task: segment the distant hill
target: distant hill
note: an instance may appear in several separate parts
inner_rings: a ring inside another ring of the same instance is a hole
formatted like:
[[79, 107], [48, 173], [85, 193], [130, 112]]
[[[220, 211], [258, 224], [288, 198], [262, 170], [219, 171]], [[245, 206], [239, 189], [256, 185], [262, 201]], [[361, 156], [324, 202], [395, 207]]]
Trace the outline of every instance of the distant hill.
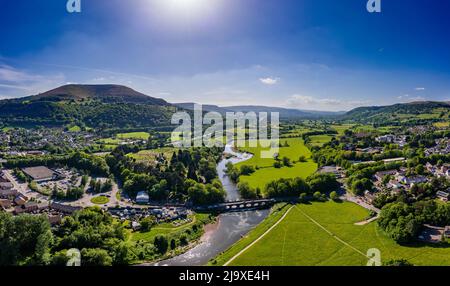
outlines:
[[415, 121], [417, 122], [429, 120], [440, 120], [449, 118], [450, 110], [450, 104], [447, 102], [421, 101], [409, 103], [397, 104], [387, 106], [378, 106], [362, 107], [356, 108], [346, 113], [341, 119], [351, 120], [368, 123], [397, 123], [409, 121]]
[[[227, 106], [221, 107], [214, 105], [202, 105], [202, 110], [208, 112], [212, 111], [217, 112], [224, 114], [227, 112], [257, 112], [255, 113], [264, 112], [280, 112], [280, 118], [289, 119], [300, 118], [314, 118], [336, 116], [344, 114], [344, 112], [336, 112], [316, 111], [312, 111], [293, 109], [275, 107], [261, 106], [252, 105], [244, 106]], [[193, 110], [194, 104], [196, 103], [174, 103], [174, 105], [184, 109]]]
[[0, 122], [7, 125], [31, 127], [38, 126], [62, 126], [72, 123], [93, 127], [107, 128], [140, 127], [169, 125], [171, 116], [176, 108], [162, 99], [151, 97], [124, 86], [116, 85], [65, 85], [41, 94], [19, 98], [0, 101]]
[[22, 99], [24, 100], [37, 101], [56, 101], [73, 100], [77, 101], [90, 99], [94, 99], [109, 103], [133, 103], [157, 105], [171, 105], [162, 99], [151, 97], [136, 91], [128, 87], [119, 85], [79, 85], [72, 84], [59, 87], [41, 94]]

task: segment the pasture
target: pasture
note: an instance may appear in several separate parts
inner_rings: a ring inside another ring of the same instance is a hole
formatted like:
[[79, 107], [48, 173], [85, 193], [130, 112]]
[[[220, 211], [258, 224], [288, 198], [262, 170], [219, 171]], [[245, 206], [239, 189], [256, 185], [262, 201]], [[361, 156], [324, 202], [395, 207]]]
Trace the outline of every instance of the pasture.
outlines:
[[[280, 144], [281, 146], [279, 152], [279, 158], [288, 157], [291, 161], [293, 166], [289, 167], [284, 166], [280, 168], [275, 168], [274, 164], [276, 160], [273, 158], [261, 158], [261, 151], [266, 150], [260, 146], [256, 147], [240, 147], [239, 150], [252, 153], [254, 156], [248, 160], [237, 164], [237, 167], [244, 165], [253, 165], [257, 170], [249, 176], [240, 176], [240, 182], [248, 182], [253, 187], [258, 187], [262, 189], [271, 181], [282, 178], [290, 178], [301, 177], [305, 178], [313, 173], [317, 170], [317, 164], [311, 160], [311, 152], [304, 144], [303, 140], [298, 138], [288, 138], [286, 139], [280, 139]], [[299, 162], [300, 156], [304, 156], [307, 162]]]
[[[415, 265], [448, 265], [450, 261], [450, 245], [442, 245], [418, 244], [410, 246], [401, 246], [385, 235], [383, 231], [378, 228], [376, 222], [360, 226], [354, 223], [364, 220], [368, 216], [368, 212], [358, 205], [346, 202], [342, 203], [328, 202], [324, 203], [300, 204], [294, 207], [283, 220], [264, 237], [230, 263], [231, 266], [284, 266], [365, 266], [368, 260], [367, 251], [373, 248], [379, 249], [381, 253], [381, 260], [385, 262], [394, 259], [405, 259]], [[259, 225], [247, 236], [220, 256], [216, 258], [217, 264], [222, 265], [256, 239], [252, 232], [262, 233]]]

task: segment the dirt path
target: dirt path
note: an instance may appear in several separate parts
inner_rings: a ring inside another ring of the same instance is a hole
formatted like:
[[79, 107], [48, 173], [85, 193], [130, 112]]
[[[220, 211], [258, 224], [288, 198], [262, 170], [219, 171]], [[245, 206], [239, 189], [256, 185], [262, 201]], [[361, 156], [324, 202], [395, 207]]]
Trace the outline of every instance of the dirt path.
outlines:
[[362, 226], [370, 223], [378, 219], [379, 218], [378, 214], [377, 216], [371, 218], [360, 222], [355, 223], [355, 225]]

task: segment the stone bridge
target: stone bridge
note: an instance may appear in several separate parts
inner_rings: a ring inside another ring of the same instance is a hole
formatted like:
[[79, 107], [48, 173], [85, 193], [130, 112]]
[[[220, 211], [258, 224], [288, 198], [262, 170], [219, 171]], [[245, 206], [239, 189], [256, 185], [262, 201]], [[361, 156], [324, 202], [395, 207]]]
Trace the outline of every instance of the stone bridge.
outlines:
[[212, 205], [203, 208], [204, 210], [220, 212], [224, 212], [243, 211], [259, 209], [265, 209], [269, 208], [275, 204], [276, 200], [272, 199], [257, 199], [253, 200], [246, 200], [226, 202], [224, 203]]

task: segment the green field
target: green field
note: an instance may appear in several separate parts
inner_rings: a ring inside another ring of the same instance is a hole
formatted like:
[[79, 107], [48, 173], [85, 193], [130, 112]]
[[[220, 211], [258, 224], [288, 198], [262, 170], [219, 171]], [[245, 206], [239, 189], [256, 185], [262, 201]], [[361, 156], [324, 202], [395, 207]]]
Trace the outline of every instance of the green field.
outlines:
[[[285, 218], [264, 237], [235, 259], [228, 265], [237, 266], [241, 265], [258, 266], [272, 265], [277, 266], [287, 265], [316, 266], [365, 266], [368, 260], [366, 254], [369, 249], [376, 248], [380, 250], [382, 261], [388, 261], [392, 259], [406, 259], [415, 265], [448, 265], [450, 261], [450, 246], [428, 245], [400, 246], [384, 234], [378, 227], [376, 222], [362, 226], [354, 225], [355, 222], [363, 221], [369, 214], [366, 210], [353, 203], [342, 203], [328, 202], [326, 203], [314, 203], [307, 205], [303, 204], [294, 206]], [[263, 224], [257, 227], [248, 235], [223, 254], [216, 258], [217, 265], [222, 265], [252, 242], [268, 227]], [[269, 217], [272, 221], [276, 220]]]
[[134, 232], [130, 233], [129, 239], [134, 242], [143, 241], [153, 243], [156, 236], [161, 235], [165, 235], [171, 238], [181, 236], [183, 234], [188, 230], [195, 224], [201, 222], [209, 222], [209, 214], [196, 214], [191, 216], [191, 222], [178, 226], [173, 225], [173, 223], [166, 223], [160, 224], [152, 228], [147, 232]]
[[310, 143], [312, 146], [316, 146], [321, 147], [326, 143], [330, 142], [333, 137], [329, 135], [312, 135], [314, 136], [309, 136], [310, 140], [311, 140]]
[[177, 151], [176, 148], [169, 147], [165, 147], [163, 148], [148, 150], [144, 150], [140, 151], [137, 153], [128, 154], [128, 156], [142, 162], [154, 162], [159, 154], [163, 154], [166, 159], [170, 161], [174, 152]]
[[[302, 140], [298, 138], [289, 138], [287, 139], [280, 139], [280, 145], [283, 146], [287, 141], [289, 147], [280, 147], [279, 158], [288, 157], [293, 163], [293, 167], [283, 167], [278, 169], [273, 166], [275, 159], [273, 158], [261, 158], [261, 151], [264, 150], [261, 146], [255, 147], [241, 147], [240, 150], [254, 154], [252, 158], [246, 161], [237, 164], [237, 167], [244, 165], [252, 165], [257, 168], [255, 172], [249, 176], [240, 176], [240, 182], [248, 182], [253, 187], [258, 187], [263, 189], [267, 183], [280, 178], [290, 178], [301, 177], [305, 178], [313, 173], [317, 170], [317, 164], [310, 159], [311, 153]], [[305, 156], [308, 162], [298, 162], [300, 156]]]
[[331, 127], [338, 132], [338, 136], [342, 136], [346, 130], [350, 129], [355, 125], [353, 124], [343, 124], [339, 125], [332, 125]]
[[77, 132], [81, 132], [81, 127], [80, 127], [76, 125], [69, 127], [68, 130], [70, 132], [75, 132], [73, 133]]
[[116, 135], [116, 138], [121, 139], [133, 139], [148, 140], [150, 136], [151, 135], [147, 132], [132, 132], [128, 133], [120, 133]]

